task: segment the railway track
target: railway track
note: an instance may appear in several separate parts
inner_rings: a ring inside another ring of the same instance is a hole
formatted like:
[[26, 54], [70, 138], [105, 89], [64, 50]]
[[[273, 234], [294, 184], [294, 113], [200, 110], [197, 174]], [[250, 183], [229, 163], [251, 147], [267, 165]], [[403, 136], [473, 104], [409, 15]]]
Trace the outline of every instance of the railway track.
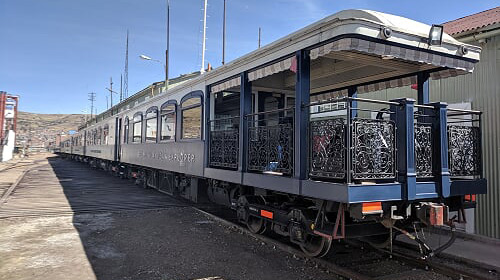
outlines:
[[295, 258], [300, 258], [307, 262], [312, 262], [323, 269], [347, 279], [463, 279], [499, 279], [497, 272], [473, 264], [435, 257], [430, 260], [422, 260], [416, 251], [396, 245], [393, 252], [373, 248], [366, 244], [359, 242], [338, 242], [332, 245], [331, 252], [323, 258], [307, 258], [296, 246], [279, 236], [254, 234], [236, 222], [235, 218], [228, 218], [228, 214], [221, 214], [215, 209], [209, 208], [205, 209], [197, 207], [197, 210], [235, 230], [242, 232], [270, 245], [292, 254]]
[[144, 211], [154, 211], [174, 207], [192, 207], [235, 231], [249, 235], [264, 243], [291, 254], [293, 258], [300, 259], [341, 278], [353, 279], [499, 279], [498, 274], [470, 264], [436, 258], [426, 261], [421, 260], [416, 252], [397, 244], [394, 252], [374, 249], [360, 242], [338, 242], [333, 244], [331, 252], [324, 258], [320, 259], [307, 257], [294, 245], [282, 237], [273, 235], [257, 235], [252, 233], [236, 221], [234, 213], [228, 208], [207, 204], [194, 204], [150, 190], [144, 189], [116, 178], [105, 172], [88, 168], [86, 172], [81, 172], [83, 164], [56, 159], [50, 159], [51, 163], [41, 161], [26, 170], [16, 182], [9, 188], [10, 192], [0, 200], [0, 218], [54, 216], [109, 212]]

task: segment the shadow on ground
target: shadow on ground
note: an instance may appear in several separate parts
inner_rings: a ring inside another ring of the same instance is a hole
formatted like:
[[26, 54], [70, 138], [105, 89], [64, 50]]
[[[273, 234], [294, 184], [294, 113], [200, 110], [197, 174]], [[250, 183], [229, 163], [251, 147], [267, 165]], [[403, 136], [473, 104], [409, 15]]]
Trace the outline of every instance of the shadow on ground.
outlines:
[[222, 225], [210, 219], [181, 201], [151, 189], [144, 189], [127, 180], [117, 178], [104, 171], [92, 169], [86, 164], [56, 157], [49, 159], [49, 163], [74, 214], [72, 220], [74, 226], [77, 231], [87, 258], [97, 279], [197, 279], [211, 277], [220, 277], [224, 279], [332, 279], [332, 275], [327, 274], [314, 266], [269, 246], [233, 228]]

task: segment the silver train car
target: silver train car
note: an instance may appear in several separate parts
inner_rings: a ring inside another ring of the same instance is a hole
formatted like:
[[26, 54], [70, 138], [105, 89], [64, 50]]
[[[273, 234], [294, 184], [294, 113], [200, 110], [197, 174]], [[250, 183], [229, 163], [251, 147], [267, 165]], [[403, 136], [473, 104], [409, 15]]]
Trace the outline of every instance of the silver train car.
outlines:
[[[486, 181], [482, 176], [481, 145], [481, 111], [449, 109], [444, 102], [434, 102], [428, 81], [469, 74], [479, 60], [480, 47], [460, 43], [443, 32], [442, 25], [431, 26], [401, 17], [367, 10], [345, 10], [330, 16], [218, 68], [201, 74], [144, 101], [127, 106], [117, 105], [79, 129], [79, 134], [61, 145], [61, 153], [122, 177], [135, 179], [138, 184], [197, 202], [207, 200], [233, 208], [239, 220], [255, 233], [272, 231], [288, 237], [309, 256], [321, 256], [327, 253], [335, 239], [359, 238], [375, 246], [386, 246], [392, 242], [392, 233], [411, 235], [415, 228], [446, 225], [453, 232], [456, 223], [464, 223], [464, 209], [475, 206], [475, 194], [486, 194]], [[424, 247], [426, 257], [445, 249]]]

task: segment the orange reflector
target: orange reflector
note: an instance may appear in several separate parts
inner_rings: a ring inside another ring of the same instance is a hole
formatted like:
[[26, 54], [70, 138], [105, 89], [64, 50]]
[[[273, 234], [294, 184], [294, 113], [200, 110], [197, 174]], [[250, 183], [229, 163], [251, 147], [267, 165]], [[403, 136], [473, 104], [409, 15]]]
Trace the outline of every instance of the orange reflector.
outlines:
[[260, 213], [261, 216], [269, 219], [273, 219], [273, 212], [268, 211], [264, 210], [261, 210]]
[[466, 201], [475, 202], [476, 200], [476, 195], [474, 194], [468, 194], [470, 195], [465, 195], [465, 199]]
[[382, 206], [381, 202], [365, 202], [367, 203], [362, 203], [362, 212], [363, 214], [372, 213], [378, 213], [382, 212]]

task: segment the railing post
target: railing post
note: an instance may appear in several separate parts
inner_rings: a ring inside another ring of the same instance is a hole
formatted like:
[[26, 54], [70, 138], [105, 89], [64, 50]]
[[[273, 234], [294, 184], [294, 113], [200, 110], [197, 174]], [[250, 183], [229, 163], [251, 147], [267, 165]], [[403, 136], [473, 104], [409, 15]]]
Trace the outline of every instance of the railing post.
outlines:
[[397, 151], [396, 155], [398, 175], [397, 176], [398, 182], [400, 182], [404, 185], [403, 192], [403, 197], [408, 200], [414, 200], [416, 197], [416, 181], [414, 131], [414, 107], [415, 99], [404, 98], [392, 100], [391, 101], [400, 103], [400, 105], [391, 105], [391, 111], [396, 113], [391, 115], [391, 117], [396, 125], [396, 143]]
[[248, 80], [248, 74], [245, 70], [245, 72], [241, 73], [240, 98], [240, 107], [239, 130], [239, 144], [238, 171], [243, 172], [247, 171], [248, 142], [248, 121], [245, 116], [251, 113], [252, 105], [252, 91], [251, 84]]
[[[348, 97], [356, 98], [358, 97], [358, 93], [356, 85], [348, 88]], [[356, 100], [349, 100], [350, 108], [357, 108], [358, 104], [358, 101]], [[356, 118], [358, 114], [358, 110], [354, 109], [355, 110], [351, 110], [350, 118], [352, 119]]]
[[307, 179], [307, 165], [309, 152], [308, 141], [309, 112], [309, 107], [304, 105], [308, 105], [310, 101], [310, 60], [309, 51], [301, 50], [296, 52], [297, 69], [296, 74], [295, 101], [294, 136], [294, 146], [293, 148], [294, 156], [293, 160], [294, 164], [293, 169], [295, 179]]
[[[205, 149], [204, 156], [205, 159], [204, 166], [208, 167], [210, 163], [210, 134], [211, 130], [210, 126], [210, 122], [211, 94], [211, 90], [210, 86], [206, 86], [205, 93], [205, 99], [202, 107], [203, 109], [204, 119], [207, 121], [203, 125], [202, 129], [203, 129], [205, 137], [205, 141], [204, 145]], [[179, 139], [181, 138], [181, 134], [182, 132], [180, 126], [176, 126], [176, 138]], [[181, 118], [180, 120], [181, 116], [179, 108], [176, 108], [176, 118], [177, 118], [176, 122], [180, 124]]]
[[435, 173], [437, 181], [439, 185], [438, 191], [441, 197], [449, 197], [450, 193], [450, 178], [448, 156], [448, 140], [447, 117], [447, 103], [441, 102], [436, 102], [436, 103], [429, 104], [435, 107], [435, 118], [433, 118], [433, 144], [436, 149], [434, 153], [436, 156], [436, 160], [434, 160], [433, 169]]
[[350, 99], [346, 104], [346, 127], [345, 131], [346, 137], [346, 154], [345, 156], [346, 160], [345, 164], [346, 178], [346, 184], [350, 184], [352, 180], [352, 165], [353, 167], [352, 160], [352, 129], [351, 125], [352, 121], [351, 108], [351, 104]]
[[426, 72], [419, 72], [417, 75], [417, 104], [421, 105], [430, 103], [429, 86], [429, 74]]

